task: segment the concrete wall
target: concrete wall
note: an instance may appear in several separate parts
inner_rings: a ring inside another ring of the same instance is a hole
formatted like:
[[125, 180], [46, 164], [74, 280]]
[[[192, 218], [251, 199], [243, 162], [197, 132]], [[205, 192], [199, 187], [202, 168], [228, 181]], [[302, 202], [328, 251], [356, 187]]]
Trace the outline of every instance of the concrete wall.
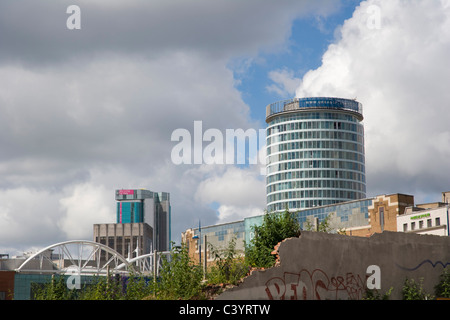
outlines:
[[450, 265], [450, 237], [410, 234], [386, 231], [368, 238], [313, 232], [303, 232], [299, 238], [288, 239], [281, 243], [278, 250], [279, 258], [279, 265], [263, 271], [255, 271], [238, 286], [221, 294], [217, 299], [240, 300], [244, 299], [253, 300], [284, 299], [307, 300], [330, 299], [360, 299], [364, 296], [367, 286], [379, 288], [378, 292], [383, 294], [393, 287], [390, 299], [402, 299], [402, 289], [406, 278], [418, 281], [423, 278], [423, 287], [426, 292], [434, 295], [434, 286], [438, 283], [445, 266]]

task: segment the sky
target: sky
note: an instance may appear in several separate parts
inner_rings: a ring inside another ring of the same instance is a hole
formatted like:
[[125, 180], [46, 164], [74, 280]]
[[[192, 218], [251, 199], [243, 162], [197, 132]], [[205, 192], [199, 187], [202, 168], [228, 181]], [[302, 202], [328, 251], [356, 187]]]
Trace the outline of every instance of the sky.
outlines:
[[[172, 208], [172, 239], [179, 242], [181, 232], [193, 227], [233, 221], [265, 212], [265, 179], [261, 173], [262, 161], [255, 164], [219, 163], [175, 164], [172, 152], [179, 142], [172, 139], [177, 129], [191, 132], [192, 144], [196, 138], [193, 124], [201, 120], [202, 130], [225, 134], [226, 130], [259, 130], [265, 128], [265, 107], [270, 103], [295, 97], [324, 96], [355, 98], [363, 104], [366, 150], [367, 197], [395, 193], [414, 194], [416, 203], [439, 201], [442, 191], [450, 191], [450, 171], [447, 164], [450, 154], [450, 91], [447, 87], [450, 82], [450, 0], [370, 0], [366, 1], [338, 0], [130, 0], [62, 1], [2, 0], [0, 8], [0, 253], [19, 254], [68, 240], [92, 240], [94, 223], [115, 223], [114, 189], [142, 188], [170, 193]], [[78, 5], [79, 13], [66, 10], [72, 5]], [[258, 150], [264, 159], [264, 147]]]

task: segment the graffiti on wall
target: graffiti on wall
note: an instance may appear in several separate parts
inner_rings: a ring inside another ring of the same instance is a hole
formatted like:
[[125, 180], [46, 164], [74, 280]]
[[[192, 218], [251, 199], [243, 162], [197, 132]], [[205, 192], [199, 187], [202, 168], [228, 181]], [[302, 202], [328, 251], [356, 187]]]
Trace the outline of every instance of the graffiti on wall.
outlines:
[[322, 299], [358, 300], [362, 298], [366, 289], [379, 289], [380, 285], [380, 268], [374, 265], [367, 267], [367, 273], [371, 274], [363, 276], [349, 272], [344, 275], [334, 276], [330, 276], [321, 269], [316, 269], [311, 272], [305, 269], [297, 273], [284, 272], [283, 277], [275, 277], [268, 280], [265, 285], [265, 289], [268, 299], [273, 300], [324, 300]]
[[433, 262], [432, 260], [428, 259], [421, 261], [417, 266], [411, 267], [407, 267], [399, 265], [401, 264], [396, 263], [396, 266], [401, 269], [407, 271], [415, 271], [422, 267], [424, 265], [428, 264], [432, 266], [434, 268], [439, 265], [445, 268], [450, 265], [450, 261], [445, 263], [441, 261], [437, 261]]

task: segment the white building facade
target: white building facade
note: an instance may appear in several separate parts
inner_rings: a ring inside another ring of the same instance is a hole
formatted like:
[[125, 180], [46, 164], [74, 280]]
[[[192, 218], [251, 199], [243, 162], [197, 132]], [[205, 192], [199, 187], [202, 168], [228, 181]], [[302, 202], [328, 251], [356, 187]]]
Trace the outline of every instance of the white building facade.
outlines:
[[406, 208], [404, 215], [397, 215], [397, 232], [405, 232], [421, 234], [425, 234], [445, 236], [449, 236], [449, 205], [447, 204], [437, 208], [430, 209], [414, 210], [411, 208]]

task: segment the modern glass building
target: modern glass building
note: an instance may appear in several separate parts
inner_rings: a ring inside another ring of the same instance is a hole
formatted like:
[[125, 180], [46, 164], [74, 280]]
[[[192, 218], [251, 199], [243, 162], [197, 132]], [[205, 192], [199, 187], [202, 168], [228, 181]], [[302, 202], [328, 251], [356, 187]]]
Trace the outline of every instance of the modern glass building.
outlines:
[[[308, 209], [300, 210], [295, 213], [295, 217], [298, 221], [302, 230], [308, 230], [308, 224], [314, 226], [322, 222], [327, 218], [329, 219], [329, 226], [331, 229], [330, 233], [335, 233], [341, 230], [350, 230], [361, 227], [367, 228], [370, 223], [369, 219], [370, 212], [370, 208], [377, 199], [375, 198], [369, 198], [352, 201], [343, 202], [336, 204], [317, 207]], [[245, 242], [249, 244], [254, 236], [253, 231], [253, 227], [262, 225], [264, 216], [260, 215], [246, 218], [244, 219], [245, 231]]]
[[166, 251], [170, 249], [171, 233], [171, 215], [170, 194], [166, 192], [154, 192], [144, 189], [121, 189], [115, 191], [117, 224], [138, 223], [146, 223], [152, 228], [153, 238], [152, 245], [153, 249], [160, 251]]
[[[302, 230], [308, 230], [308, 225], [313, 229], [327, 218], [331, 233], [335, 233], [339, 231], [345, 231], [350, 235], [365, 235], [371, 232], [370, 230], [375, 230], [371, 224], [376, 223], [375, 219], [370, 220], [371, 209], [374, 214], [374, 204], [384, 200], [385, 196], [370, 198], [350, 201], [307, 209], [299, 210], [295, 212], [295, 217], [298, 221]], [[250, 245], [254, 235], [254, 227], [262, 225], [264, 217], [264, 215], [245, 217], [243, 220], [222, 224], [189, 229], [182, 233], [182, 241], [188, 244], [191, 257], [198, 262], [199, 251], [200, 247], [203, 255], [205, 248], [204, 238], [206, 234], [208, 244], [217, 249], [224, 249], [228, 247], [231, 240], [235, 239], [237, 252], [244, 253], [246, 245]], [[404, 209], [397, 210], [404, 200], [399, 201], [393, 196], [388, 196], [389, 200], [385, 200], [386, 211], [388, 211], [390, 200], [393, 204], [392, 212], [396, 214]], [[210, 256], [208, 261], [213, 261], [215, 256]], [[361, 233], [357, 234], [360, 229]]]
[[286, 208], [293, 211], [366, 198], [364, 134], [362, 107], [361, 103], [347, 99], [323, 97], [314, 98], [297, 98], [274, 103], [266, 107], [267, 139], [266, 178], [267, 208], [268, 212], [284, 210]]

